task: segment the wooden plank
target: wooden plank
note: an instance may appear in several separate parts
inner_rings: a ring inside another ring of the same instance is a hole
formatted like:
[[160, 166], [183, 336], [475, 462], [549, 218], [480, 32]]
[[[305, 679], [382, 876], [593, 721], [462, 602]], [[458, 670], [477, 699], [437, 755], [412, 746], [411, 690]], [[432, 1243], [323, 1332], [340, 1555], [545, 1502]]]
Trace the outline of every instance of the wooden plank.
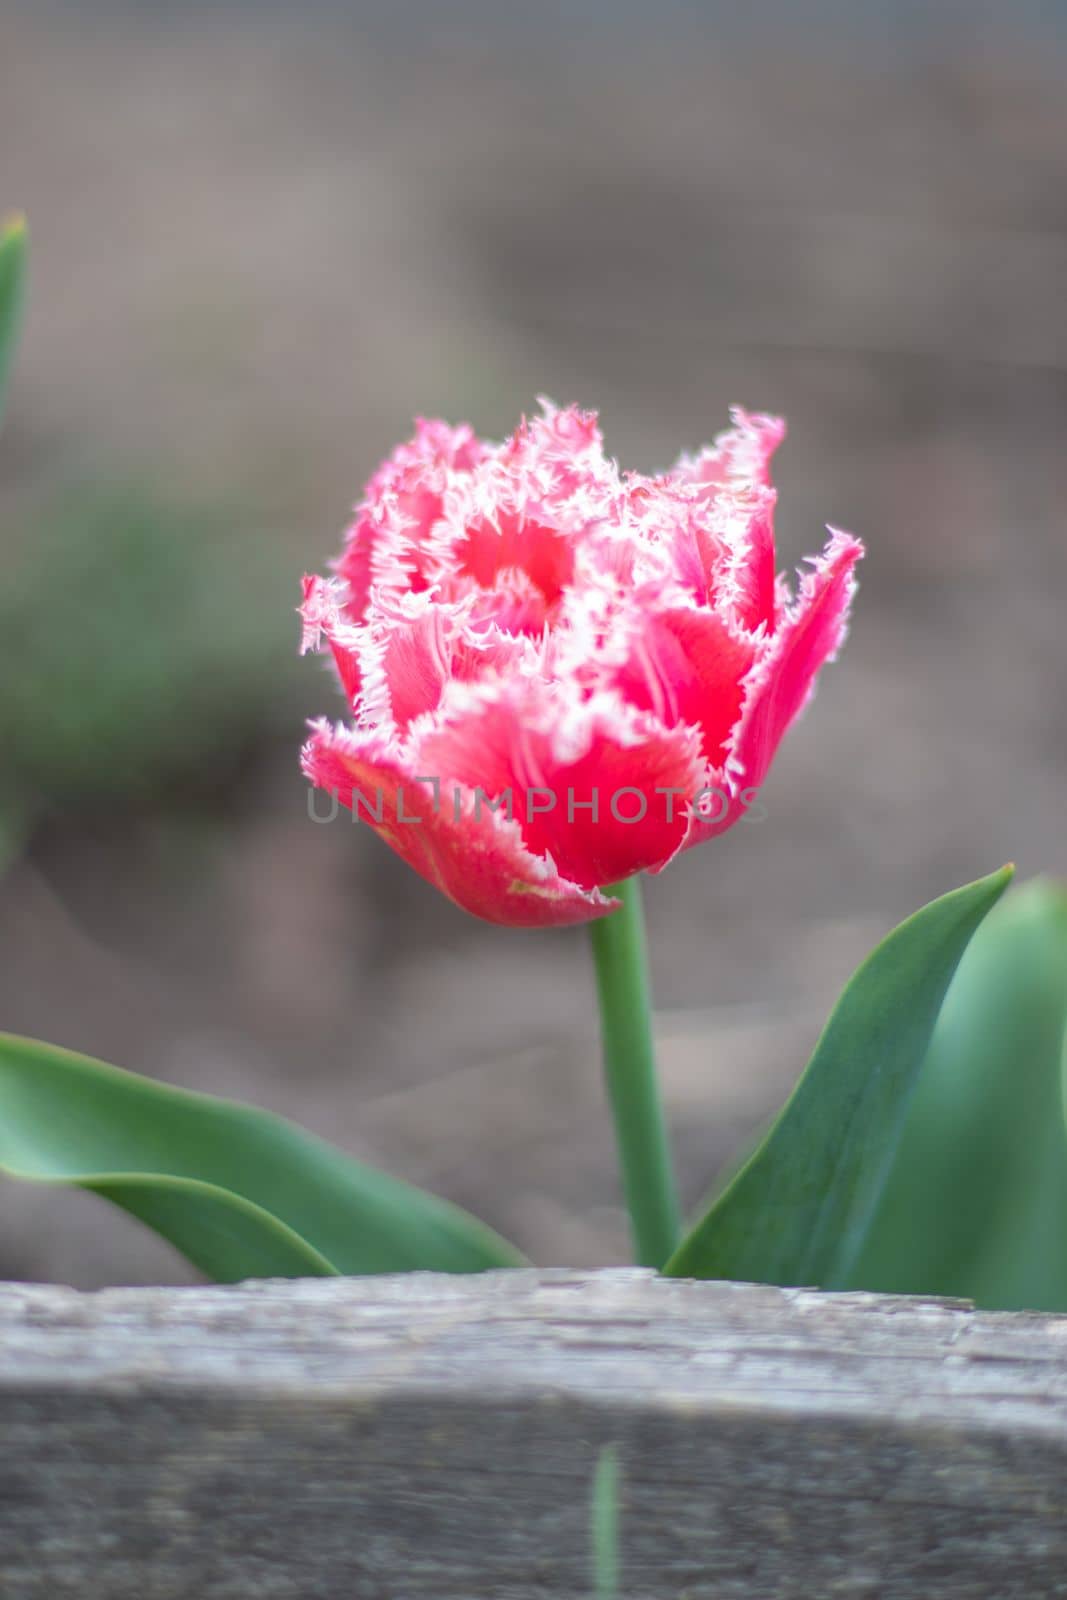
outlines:
[[622, 1466], [621, 1551], [624, 1594], [702, 1600], [813, 1600], [842, 1596], [1030, 1600], [1067, 1593], [1067, 1317], [980, 1314], [959, 1303], [666, 1281], [628, 1271], [503, 1273], [465, 1279], [431, 1276], [94, 1293], [14, 1284], [0, 1287], [0, 1594], [7, 1600], [292, 1597], [301, 1600], [530, 1600], [588, 1593], [588, 1493], [599, 1448], [615, 1442]]

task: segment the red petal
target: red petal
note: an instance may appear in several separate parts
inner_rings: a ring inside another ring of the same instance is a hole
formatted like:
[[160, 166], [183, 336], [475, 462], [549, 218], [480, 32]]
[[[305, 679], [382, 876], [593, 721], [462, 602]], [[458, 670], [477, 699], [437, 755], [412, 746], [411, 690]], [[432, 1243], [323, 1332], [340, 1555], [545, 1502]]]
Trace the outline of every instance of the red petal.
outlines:
[[776, 496], [771, 484], [770, 461], [786, 432], [781, 418], [732, 409], [734, 427], [718, 436], [714, 445], [693, 459], [682, 459], [669, 475], [668, 482], [699, 492], [693, 536], [695, 551], [688, 561], [702, 574], [703, 592], [696, 590], [699, 599], [711, 596], [730, 605], [742, 626], [754, 630], [762, 624], [773, 626], [775, 610], [775, 554], [773, 515]]
[[733, 426], [716, 437], [714, 444], [692, 459], [681, 459], [670, 475], [677, 480], [711, 488], [770, 486], [770, 461], [785, 436], [786, 426], [783, 419], [767, 414], [749, 413], [738, 406], [730, 409]]
[[505, 686], [426, 736], [417, 757], [424, 770], [441, 773], [493, 798], [511, 793], [512, 813], [534, 855], [550, 855], [562, 876], [587, 889], [605, 886], [668, 860], [682, 846], [688, 823], [686, 803], [700, 788], [704, 768], [696, 732], [683, 728], [668, 729], [611, 697], [570, 708], [575, 727], [561, 735], [559, 696], [550, 701], [531, 686]]
[[373, 736], [362, 736], [320, 724], [304, 749], [302, 763], [305, 774], [368, 824], [416, 871], [469, 913], [498, 924], [534, 927], [578, 923], [600, 917], [615, 909], [619, 903], [567, 881], [525, 847], [518, 827], [467, 792], [441, 782], [437, 795], [429, 782], [416, 780], [436, 775], [410, 769]]
[[389, 692], [390, 707], [394, 721], [405, 730], [412, 719], [437, 707], [443, 686], [450, 676], [450, 654], [447, 639], [450, 623], [448, 616], [435, 607], [420, 618], [393, 623], [385, 640], [383, 665]]
[[372, 578], [371, 563], [373, 550], [379, 526], [374, 518], [365, 514], [359, 516], [347, 532], [345, 548], [336, 564], [336, 570], [349, 586], [344, 608], [350, 620], [355, 623], [361, 622], [365, 617]]
[[350, 705], [354, 705], [361, 692], [362, 676], [359, 660], [353, 644], [347, 642], [355, 630], [341, 621], [338, 599], [334, 585], [319, 577], [305, 575], [303, 582], [303, 602], [300, 611], [304, 623], [301, 653], [318, 648], [323, 634], [327, 638], [341, 682]]
[[726, 760], [727, 745], [739, 719], [743, 700], [743, 680], [756, 658], [756, 643], [737, 636], [715, 612], [679, 609], [644, 617], [628, 660], [616, 678], [616, 684], [633, 706], [650, 711], [669, 728], [681, 723], [700, 727], [705, 758], [717, 768]]
[[769, 490], [752, 510], [736, 563], [727, 563], [727, 571], [733, 578], [734, 594], [724, 593], [723, 598], [732, 608], [743, 627], [754, 631], [762, 625], [770, 632], [775, 624], [776, 557], [773, 521], [774, 493]]
[[752, 704], [746, 711], [735, 752], [747, 784], [756, 785], [763, 782], [781, 738], [811, 697], [819, 669], [836, 654], [844, 640], [851, 600], [855, 589], [854, 568], [864, 551], [861, 543], [849, 535], [834, 533], [828, 546], [802, 584], [801, 592], [787, 619], [775, 635], [766, 665], [757, 668], [751, 690]]
[[372, 477], [346, 537], [346, 545], [336, 569], [350, 586], [345, 610], [351, 621], [364, 620], [374, 574], [374, 556], [381, 543], [384, 529], [388, 526], [394, 559], [401, 556], [404, 562], [402, 587], [418, 593], [427, 586], [422, 566], [422, 551], [432, 526], [442, 514], [444, 492], [450, 473], [471, 472], [488, 450], [467, 425], [453, 427], [442, 421], [417, 419], [413, 440], [399, 446]]
[[[744, 710], [729, 764], [739, 794], [750, 796], [765, 780], [780, 741], [813, 694], [818, 670], [835, 656], [845, 637], [851, 599], [855, 589], [854, 567], [863, 554], [863, 545], [850, 535], [834, 532], [829, 544], [801, 585], [801, 592], [746, 681]], [[736, 821], [745, 807], [738, 796], [727, 814], [708, 824], [695, 821], [685, 847], [722, 832]]]

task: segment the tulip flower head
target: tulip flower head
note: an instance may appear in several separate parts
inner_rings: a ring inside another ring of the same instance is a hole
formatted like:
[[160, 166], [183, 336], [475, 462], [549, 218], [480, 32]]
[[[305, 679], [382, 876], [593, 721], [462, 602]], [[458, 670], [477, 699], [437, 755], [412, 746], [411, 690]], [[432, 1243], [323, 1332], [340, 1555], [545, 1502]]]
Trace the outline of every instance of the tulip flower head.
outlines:
[[468, 426], [423, 420], [371, 479], [331, 578], [304, 579], [304, 649], [328, 645], [350, 710], [349, 721], [315, 723], [302, 757], [305, 775], [374, 828], [408, 863], [470, 913], [501, 924], [544, 925], [587, 921], [614, 909], [603, 888], [642, 870], [660, 871], [676, 854], [731, 827], [752, 803], [782, 737], [811, 696], [819, 668], [834, 656], [844, 637], [861, 543], [836, 531], [794, 592], [776, 572], [769, 460], [785, 431], [781, 420], [734, 410], [732, 427], [709, 448], [656, 477], [623, 472], [604, 455], [596, 415], [547, 405], [501, 445], [481, 441]]

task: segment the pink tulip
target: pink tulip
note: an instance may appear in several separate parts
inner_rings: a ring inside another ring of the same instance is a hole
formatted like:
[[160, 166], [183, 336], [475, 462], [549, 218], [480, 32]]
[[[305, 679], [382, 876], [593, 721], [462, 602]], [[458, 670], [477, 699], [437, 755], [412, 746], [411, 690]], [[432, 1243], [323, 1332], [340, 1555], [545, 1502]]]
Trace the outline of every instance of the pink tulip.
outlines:
[[302, 755], [305, 774], [369, 824], [416, 870], [473, 914], [504, 925], [565, 924], [600, 917], [618, 904], [601, 890], [642, 870], [659, 871], [680, 851], [729, 828], [752, 804], [783, 735], [811, 697], [818, 671], [843, 643], [861, 543], [836, 531], [794, 594], [776, 571], [769, 459], [785, 432], [779, 419], [734, 410], [732, 427], [709, 448], [658, 478], [623, 472], [604, 456], [596, 415], [544, 405], [543, 413], [499, 446], [480, 441], [468, 426], [422, 421], [369, 482], [332, 579], [304, 578], [304, 649], [328, 642], [352, 714], [350, 724], [315, 723]]

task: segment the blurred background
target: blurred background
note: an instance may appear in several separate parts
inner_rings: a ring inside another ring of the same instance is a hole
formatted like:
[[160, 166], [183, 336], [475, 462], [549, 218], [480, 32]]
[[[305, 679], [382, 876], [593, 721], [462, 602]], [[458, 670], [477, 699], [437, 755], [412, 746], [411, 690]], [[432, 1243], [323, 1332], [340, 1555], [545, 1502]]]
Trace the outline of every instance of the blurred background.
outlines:
[[[502, 935], [455, 910], [362, 829], [311, 825], [297, 759], [304, 717], [341, 709], [322, 665], [296, 659], [298, 577], [325, 567], [365, 478], [419, 412], [467, 420], [498, 438], [543, 394], [600, 409], [610, 452], [642, 470], [664, 465], [724, 427], [730, 402], [786, 413], [792, 429], [777, 470], [783, 563], [820, 547], [826, 520], [862, 534], [869, 549], [850, 645], [776, 763], [763, 822], [738, 827], [647, 886], [665, 1080], [687, 1202], [694, 1202], [795, 1080], [839, 987], [876, 938], [925, 900], [1012, 857], [1022, 872], [1067, 871], [1067, 450], [1067, 5], [894, 4], [556, 3], [53, 4], [0, 2], [0, 209], [25, 208], [32, 224], [31, 304], [0, 451], [0, 1022], [169, 1080], [262, 1103], [478, 1211], [542, 1263], [606, 1264], [626, 1257], [583, 931]], [[186, 1281], [189, 1269], [138, 1225], [89, 1198], [0, 1185], [0, 1275], [76, 1283]]]

